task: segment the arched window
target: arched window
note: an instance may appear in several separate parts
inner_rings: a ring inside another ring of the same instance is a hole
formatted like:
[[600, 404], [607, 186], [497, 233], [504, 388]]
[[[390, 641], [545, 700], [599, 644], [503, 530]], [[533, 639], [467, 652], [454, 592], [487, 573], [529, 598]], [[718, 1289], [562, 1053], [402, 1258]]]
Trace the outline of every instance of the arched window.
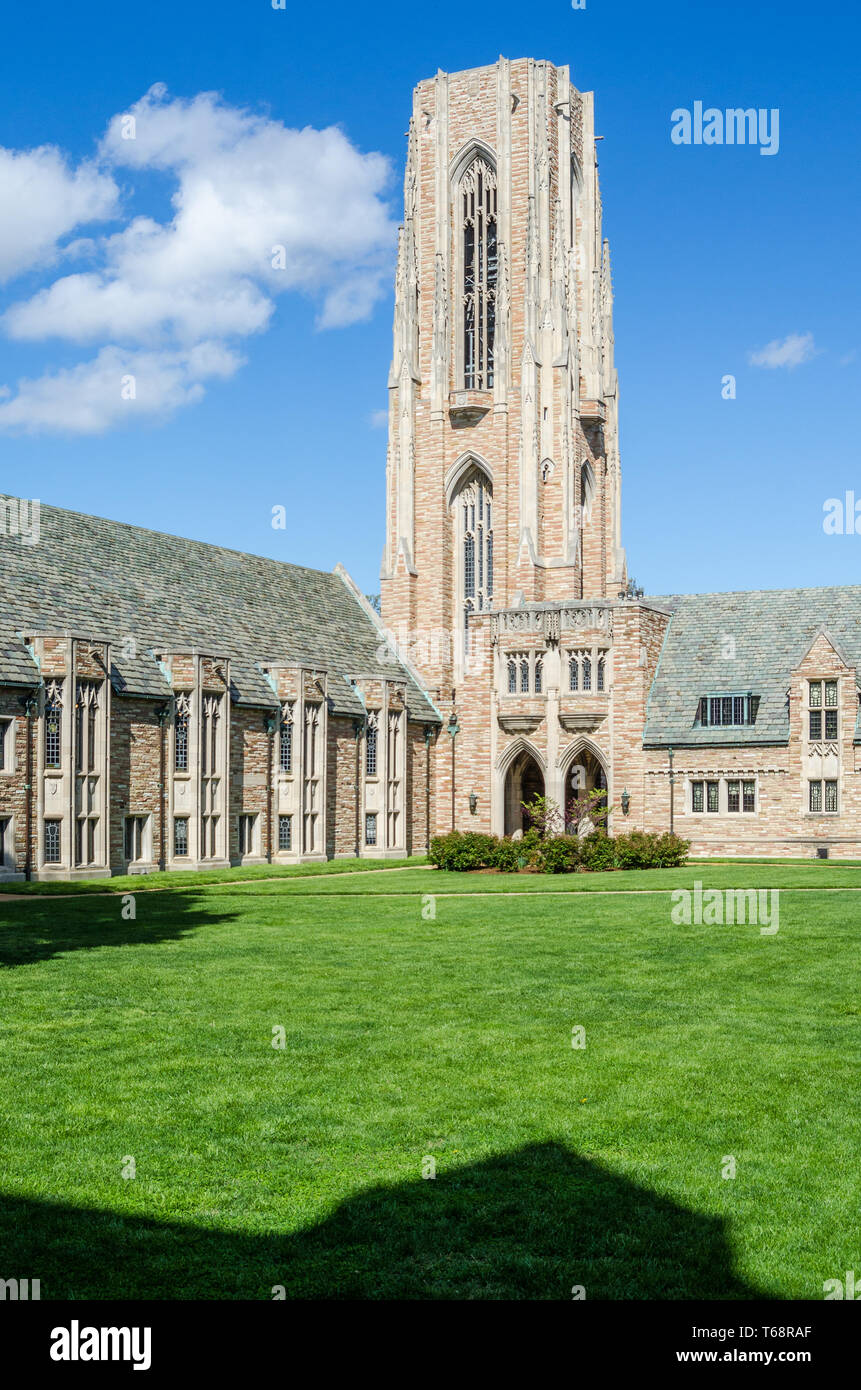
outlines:
[[182, 693], [176, 697], [174, 740], [174, 762], [175, 772], [188, 772], [190, 702], [188, 694]]
[[366, 733], [366, 776], [377, 776], [377, 746], [378, 716], [376, 712], [371, 712], [368, 717]]
[[585, 523], [590, 515], [595, 493], [595, 476], [591, 465], [588, 460], [584, 460], [581, 466], [580, 485], [580, 505], [581, 521]]
[[463, 385], [465, 389], [486, 390], [493, 386], [496, 297], [498, 266], [497, 235], [497, 190], [495, 169], [484, 157], [479, 156], [470, 165], [459, 182], [461, 230]]
[[63, 704], [61, 687], [58, 682], [52, 681], [47, 692], [45, 704], [45, 736], [44, 740], [45, 758], [45, 766], [49, 768], [59, 768], [61, 764], [61, 725]]
[[293, 707], [291, 702], [287, 702], [282, 707], [280, 725], [279, 761], [280, 771], [287, 773], [292, 772], [293, 730]]
[[485, 611], [491, 607], [493, 592], [493, 556], [492, 489], [489, 481], [484, 473], [475, 468], [463, 484], [455, 499], [456, 514], [459, 521], [462, 562], [462, 597], [464, 616], [464, 627], [468, 628], [470, 614]]

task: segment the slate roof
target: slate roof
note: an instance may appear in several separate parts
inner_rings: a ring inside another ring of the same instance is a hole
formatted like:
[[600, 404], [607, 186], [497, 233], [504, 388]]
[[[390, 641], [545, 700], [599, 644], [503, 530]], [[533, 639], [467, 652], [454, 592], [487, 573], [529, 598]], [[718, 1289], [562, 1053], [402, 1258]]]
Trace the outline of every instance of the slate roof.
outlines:
[[7, 611], [0, 620], [0, 684], [31, 688], [39, 682], [39, 672], [35, 662], [22, 642], [19, 633], [15, 630], [14, 623], [10, 622]]
[[[644, 604], [672, 611], [649, 698], [643, 742], [645, 746], [750, 745], [787, 743], [789, 734], [787, 695], [791, 674], [823, 629], [849, 666], [861, 674], [861, 585], [787, 590], [718, 593], [643, 599]], [[749, 693], [761, 697], [755, 725], [725, 728], [694, 728], [699, 699], [706, 695]], [[724, 638], [735, 639], [735, 658], [725, 656]]]
[[[275, 693], [258, 667], [297, 662], [329, 671], [328, 691], [335, 713], [362, 716], [365, 708], [347, 677], [361, 675], [407, 679], [407, 707], [412, 718], [433, 723], [440, 719], [427, 694], [391, 652], [382, 664], [377, 654], [385, 638], [340, 573], [323, 572], [41, 504], [39, 542], [24, 546], [18, 537], [0, 536], [0, 589], [4, 610], [0, 632], [0, 681], [22, 680], [33, 685], [35, 666], [19, 640], [26, 630], [73, 633], [112, 642], [112, 681], [118, 692], [162, 698], [170, 691], [152, 652], [191, 649], [230, 657], [234, 700], [264, 707], [276, 704]], [[122, 656], [123, 638], [133, 637], [139, 654], [133, 661]]]

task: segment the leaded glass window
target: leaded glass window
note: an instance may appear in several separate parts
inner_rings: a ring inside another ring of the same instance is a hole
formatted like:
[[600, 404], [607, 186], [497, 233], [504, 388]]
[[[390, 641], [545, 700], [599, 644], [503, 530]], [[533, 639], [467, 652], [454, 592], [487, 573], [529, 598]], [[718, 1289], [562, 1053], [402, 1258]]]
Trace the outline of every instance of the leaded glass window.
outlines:
[[60, 685], [53, 681], [47, 692], [45, 707], [45, 768], [59, 768], [61, 764], [62, 699], [62, 693]]
[[463, 384], [465, 389], [485, 390], [493, 387], [496, 298], [498, 263], [497, 238], [497, 191], [495, 170], [483, 157], [477, 157], [465, 172], [460, 183], [462, 252]]
[[184, 817], [174, 819], [174, 853], [175, 857], [183, 857], [188, 855], [188, 819]]
[[188, 695], [182, 694], [177, 697], [176, 704], [174, 736], [174, 766], [176, 772], [188, 772], [190, 702]]
[[475, 468], [458, 494], [456, 504], [460, 521], [464, 618], [464, 626], [468, 630], [469, 614], [488, 610], [492, 606], [493, 586], [493, 544], [492, 491], [488, 478]]
[[280, 725], [279, 758], [279, 767], [282, 772], [288, 773], [292, 772], [293, 730], [292, 704], [288, 703], [283, 706]]
[[377, 770], [378, 724], [378, 715], [374, 712], [369, 715], [366, 732], [366, 776], [376, 776]]
[[44, 825], [44, 858], [46, 863], [60, 863], [60, 820], [45, 820]]

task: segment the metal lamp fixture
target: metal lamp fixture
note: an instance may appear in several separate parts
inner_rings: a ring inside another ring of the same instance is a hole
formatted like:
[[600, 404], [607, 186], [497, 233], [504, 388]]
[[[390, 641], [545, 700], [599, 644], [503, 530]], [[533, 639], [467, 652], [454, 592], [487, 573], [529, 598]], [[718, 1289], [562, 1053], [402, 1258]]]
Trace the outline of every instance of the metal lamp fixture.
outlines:
[[626, 788], [621, 795], [621, 808], [624, 816], [628, 816], [630, 805], [630, 795]]
[[469, 795], [469, 808], [472, 815], [476, 815], [478, 801], [477, 794], [472, 790]]

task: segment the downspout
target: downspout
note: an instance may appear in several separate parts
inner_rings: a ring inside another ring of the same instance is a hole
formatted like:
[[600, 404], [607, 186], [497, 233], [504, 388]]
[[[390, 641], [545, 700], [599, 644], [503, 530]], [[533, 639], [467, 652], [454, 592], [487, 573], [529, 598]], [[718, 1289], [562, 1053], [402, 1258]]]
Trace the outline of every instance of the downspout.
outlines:
[[157, 711], [157, 717], [159, 728], [159, 870], [164, 872], [166, 867], [166, 804], [167, 800], [166, 777], [166, 746], [167, 730], [170, 713], [170, 705], [161, 705]]
[[32, 778], [33, 744], [32, 734], [33, 724], [33, 716], [38, 700], [38, 692], [35, 687], [30, 693], [22, 699], [26, 714], [25, 786], [25, 854], [24, 875], [27, 882], [31, 881], [32, 875]]
[[431, 805], [430, 786], [431, 758], [430, 749], [434, 731], [432, 725], [426, 725], [424, 730], [426, 750], [426, 853], [430, 853], [431, 827]]
[[355, 752], [355, 857], [360, 857], [361, 849], [361, 837], [360, 833], [361, 827], [360, 811], [361, 793], [361, 742], [364, 729], [364, 723], [356, 718], [354, 724]]
[[280, 722], [280, 707], [278, 714], [268, 714], [264, 716], [264, 726], [267, 736], [267, 772], [266, 793], [267, 839], [267, 857], [269, 863], [273, 862], [273, 819], [272, 808], [273, 786], [273, 766], [274, 744], [276, 731]]

